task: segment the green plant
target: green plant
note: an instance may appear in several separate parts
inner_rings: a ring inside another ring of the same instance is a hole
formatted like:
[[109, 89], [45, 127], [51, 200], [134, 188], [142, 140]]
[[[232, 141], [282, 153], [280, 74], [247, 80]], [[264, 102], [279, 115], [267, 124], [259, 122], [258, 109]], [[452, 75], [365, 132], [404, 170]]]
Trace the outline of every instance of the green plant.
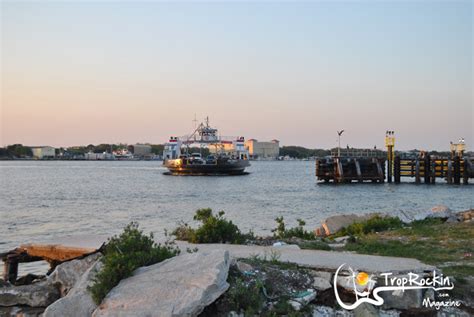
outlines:
[[297, 219], [298, 223], [298, 226], [286, 230], [286, 226], [284, 222], [284, 218], [281, 216], [274, 219], [277, 223], [277, 227], [271, 231], [274, 233], [274, 237], [281, 239], [298, 238], [306, 240], [313, 240], [316, 238], [315, 233], [304, 230], [304, 226], [306, 225], [305, 221], [301, 219]]
[[138, 223], [132, 222], [125, 227], [122, 233], [109, 239], [105, 247], [104, 254], [102, 258], [103, 267], [94, 279], [94, 283], [89, 289], [94, 301], [99, 304], [111, 289], [117, 285], [121, 280], [130, 276], [134, 270], [142, 266], [146, 266], [154, 264], [179, 254], [179, 249], [171, 243], [167, 242], [163, 245], [154, 243], [153, 234], [145, 235], [142, 231], [138, 229]]
[[358, 236], [364, 235], [369, 233], [378, 232], [396, 229], [401, 228], [404, 226], [403, 222], [397, 217], [382, 217], [377, 215], [361, 222], [356, 222], [344, 228], [337, 232], [335, 236], [344, 236], [348, 235], [353, 236], [353, 235]]
[[239, 228], [229, 220], [224, 218], [225, 211], [220, 211], [215, 216], [210, 208], [197, 210], [194, 216], [194, 220], [201, 222], [200, 226], [196, 229], [192, 228], [186, 223], [181, 223], [172, 233], [179, 240], [183, 240], [195, 243], [229, 243], [238, 244], [243, 243], [254, 235], [250, 232], [247, 234], [242, 234]]
[[231, 285], [228, 291], [229, 309], [239, 312], [243, 311], [245, 316], [253, 316], [258, 314], [264, 302], [263, 295], [261, 291], [261, 287], [260, 283], [255, 282], [251, 282], [247, 283], [241, 278], [236, 278]]

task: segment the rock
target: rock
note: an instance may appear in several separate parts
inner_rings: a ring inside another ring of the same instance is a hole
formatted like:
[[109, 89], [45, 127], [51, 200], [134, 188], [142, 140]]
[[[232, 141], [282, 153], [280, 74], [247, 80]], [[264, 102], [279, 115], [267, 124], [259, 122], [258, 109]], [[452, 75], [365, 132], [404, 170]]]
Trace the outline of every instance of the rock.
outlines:
[[368, 303], [362, 303], [362, 304], [355, 308], [353, 312], [355, 317], [380, 317], [380, 315], [379, 310], [372, 305]]
[[462, 212], [457, 213], [456, 215], [459, 219], [460, 221], [467, 222], [472, 221], [473, 218], [474, 220], [474, 209], [470, 209]]
[[319, 291], [323, 291], [328, 289], [332, 287], [331, 283], [326, 279], [319, 277], [314, 277], [313, 287], [317, 290]]
[[254, 269], [253, 266], [247, 263], [241, 261], [237, 261], [236, 264], [237, 269], [243, 274], [247, 274], [251, 273]]
[[81, 259], [77, 259], [65, 262], [57, 266], [51, 275], [47, 279], [49, 283], [56, 285], [59, 289], [61, 296], [65, 296], [74, 285], [79, 281], [82, 276], [102, 255], [101, 253], [95, 253], [93, 254]]
[[102, 255], [97, 253], [89, 256], [83, 259], [78, 259], [65, 262], [57, 266], [53, 273], [45, 279], [28, 285], [14, 286], [9, 286], [0, 288], [0, 306], [26, 305], [32, 307], [45, 307], [51, 304], [57, 300], [62, 296], [66, 295], [70, 289], [74, 286], [87, 269]]
[[344, 289], [349, 291], [352, 292], [354, 291], [354, 287], [353, 280], [351, 276], [338, 276], [337, 279], [337, 285], [340, 287], [344, 288]]
[[316, 298], [316, 293], [317, 292], [312, 289], [308, 289], [308, 290], [302, 293], [299, 297], [291, 299], [287, 302], [297, 311], [301, 310], [300, 309], [308, 304]]
[[45, 280], [37, 282], [30, 285], [10, 286], [0, 288], [0, 306], [11, 306], [24, 305], [32, 307], [46, 307], [55, 301], [60, 298], [60, 292], [54, 285]]
[[316, 229], [315, 233], [322, 236], [327, 235], [333, 234], [337, 232], [343, 228], [348, 226], [356, 222], [360, 222], [371, 218], [375, 216], [381, 214], [375, 213], [368, 214], [362, 215], [351, 214], [339, 215], [330, 217], [325, 220], [322, 224], [322, 230]]
[[450, 217], [453, 216], [451, 209], [444, 205], [438, 205], [431, 208], [430, 212], [427, 217], [430, 218], [441, 218], [445, 219]]
[[334, 241], [337, 243], [346, 243], [349, 239], [351, 237], [347, 236], [344, 236], [340, 237], [334, 238]]
[[327, 280], [331, 285], [333, 281], [332, 280], [333, 273], [325, 271], [311, 271], [311, 275], [315, 277], [319, 277], [324, 279]]
[[43, 317], [60, 317], [64, 316], [77, 317], [89, 317], [97, 307], [92, 298], [87, 288], [93, 284], [93, 280], [102, 267], [103, 265], [100, 259], [97, 259], [95, 263], [82, 275], [80, 279], [69, 292], [66, 296], [58, 300], [46, 308]]
[[354, 316], [353, 312], [352, 311], [342, 310], [336, 310], [330, 307], [326, 306], [318, 306], [314, 308], [313, 313], [313, 317], [350, 317]]
[[131, 277], [123, 280], [113, 289], [109, 293], [98, 308], [94, 311], [93, 316], [97, 317], [102, 316], [196, 316], [207, 306], [213, 302], [228, 289], [227, 279], [230, 261], [228, 252], [223, 250], [215, 250], [207, 253], [203, 252], [181, 255], [150, 266], [137, 269]]
[[413, 289], [409, 290], [401, 291], [403, 290], [398, 290], [391, 292], [380, 292], [379, 295], [384, 299], [384, 303], [381, 308], [388, 309], [396, 309], [405, 310], [414, 308], [418, 308], [422, 307], [422, 289]]
[[395, 310], [379, 310], [379, 316], [382, 317], [398, 317], [402, 314], [399, 311]]
[[472, 317], [472, 315], [467, 312], [462, 310], [458, 308], [452, 307], [445, 307], [438, 311], [436, 316], [439, 317]]

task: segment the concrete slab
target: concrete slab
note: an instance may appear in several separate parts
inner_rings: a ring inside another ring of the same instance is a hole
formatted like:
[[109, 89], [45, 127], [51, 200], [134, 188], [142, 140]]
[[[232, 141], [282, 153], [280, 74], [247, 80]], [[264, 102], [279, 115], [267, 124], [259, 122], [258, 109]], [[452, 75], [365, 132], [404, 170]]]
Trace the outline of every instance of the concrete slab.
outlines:
[[346, 264], [357, 270], [361, 270], [372, 273], [383, 272], [413, 272], [432, 271], [434, 267], [423, 263], [416, 259], [393, 257], [357, 254], [349, 252], [324, 251], [316, 250], [302, 250], [290, 245], [287, 246], [273, 247], [220, 244], [192, 244], [185, 242], [177, 241], [177, 244], [184, 253], [188, 249], [198, 248], [198, 252], [208, 252], [212, 250], [227, 250], [232, 258], [247, 258], [256, 255], [267, 256], [268, 259], [273, 252], [279, 254], [279, 260], [285, 262], [291, 262], [303, 266], [328, 270], [336, 270], [341, 264]]

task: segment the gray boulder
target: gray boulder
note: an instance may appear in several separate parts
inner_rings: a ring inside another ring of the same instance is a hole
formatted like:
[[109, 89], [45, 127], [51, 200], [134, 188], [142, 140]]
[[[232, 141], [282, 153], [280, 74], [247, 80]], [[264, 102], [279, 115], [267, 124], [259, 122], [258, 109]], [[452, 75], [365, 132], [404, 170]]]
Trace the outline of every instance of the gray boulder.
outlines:
[[327, 279], [320, 277], [314, 277], [313, 287], [317, 290], [320, 291], [324, 291], [332, 287], [332, 284]]
[[326, 219], [322, 224], [321, 228], [315, 232], [318, 235], [328, 235], [333, 234], [337, 232], [343, 228], [348, 226], [356, 222], [359, 222], [367, 220], [377, 215], [382, 215], [378, 213], [371, 213], [369, 214], [359, 215], [353, 214], [349, 214], [332, 216]]
[[28, 285], [0, 287], [0, 306], [7, 306], [24, 305], [32, 307], [46, 307], [68, 293], [70, 289], [74, 286], [81, 277], [97, 260], [101, 255], [97, 253], [84, 258], [65, 262], [57, 266], [53, 273], [45, 279]]
[[121, 281], [116, 287], [111, 290], [102, 303], [93, 313], [94, 317], [106, 316], [196, 316], [207, 306], [213, 302], [228, 289], [227, 279], [230, 262], [228, 252], [223, 250], [216, 250], [207, 253], [203, 252], [181, 255], [150, 266], [137, 269], [132, 276]]
[[97, 307], [92, 298], [87, 288], [93, 284], [93, 280], [97, 273], [99, 272], [103, 265], [100, 259], [97, 259], [95, 263], [82, 275], [80, 279], [69, 292], [66, 296], [58, 300], [46, 308], [43, 317], [60, 317], [64, 316], [77, 317], [89, 317]]
[[101, 253], [95, 253], [93, 254], [81, 259], [77, 259], [65, 262], [57, 266], [55, 270], [49, 275], [47, 279], [49, 283], [55, 285], [59, 289], [61, 296], [65, 296], [72, 288], [81, 278], [84, 273], [93, 265], [95, 264], [97, 260], [101, 257]]
[[431, 208], [430, 212], [427, 217], [430, 218], [449, 218], [453, 216], [455, 216], [451, 210], [451, 209], [444, 205], [438, 205]]
[[32, 307], [46, 307], [55, 301], [60, 298], [60, 293], [57, 288], [46, 280], [43, 280], [30, 285], [14, 286], [0, 287], [0, 306], [11, 306], [24, 305]]

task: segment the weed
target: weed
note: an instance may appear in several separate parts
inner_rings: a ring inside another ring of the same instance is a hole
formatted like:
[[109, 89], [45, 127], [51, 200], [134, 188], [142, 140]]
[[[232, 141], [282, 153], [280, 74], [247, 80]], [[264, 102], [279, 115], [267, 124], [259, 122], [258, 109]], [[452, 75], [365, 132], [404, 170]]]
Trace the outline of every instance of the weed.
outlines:
[[142, 231], [138, 229], [138, 223], [132, 222], [124, 228], [124, 230], [119, 236], [115, 236], [109, 239], [104, 250], [104, 255], [101, 260], [104, 266], [94, 279], [94, 284], [89, 289], [94, 301], [99, 304], [111, 289], [117, 285], [121, 280], [130, 276], [134, 270], [140, 267], [154, 264], [179, 254], [179, 249], [175, 247], [172, 243], [156, 244], [153, 239], [153, 234], [145, 235]]
[[306, 240], [314, 240], [316, 237], [314, 233], [309, 231], [304, 230], [304, 226], [306, 225], [305, 221], [301, 219], [297, 219], [298, 223], [298, 226], [293, 228], [287, 229], [282, 216], [275, 218], [275, 220], [277, 223], [277, 227], [274, 229], [272, 229], [275, 238], [283, 239], [294, 238], [300, 238]]
[[251, 231], [247, 234], [242, 234], [239, 228], [229, 220], [224, 218], [225, 211], [220, 211], [215, 216], [210, 208], [197, 210], [194, 216], [194, 220], [201, 222], [201, 224], [197, 229], [191, 228], [187, 223], [181, 223], [172, 233], [179, 240], [188, 241], [194, 243], [228, 243], [239, 244], [243, 243], [248, 239], [253, 238], [253, 234]]

